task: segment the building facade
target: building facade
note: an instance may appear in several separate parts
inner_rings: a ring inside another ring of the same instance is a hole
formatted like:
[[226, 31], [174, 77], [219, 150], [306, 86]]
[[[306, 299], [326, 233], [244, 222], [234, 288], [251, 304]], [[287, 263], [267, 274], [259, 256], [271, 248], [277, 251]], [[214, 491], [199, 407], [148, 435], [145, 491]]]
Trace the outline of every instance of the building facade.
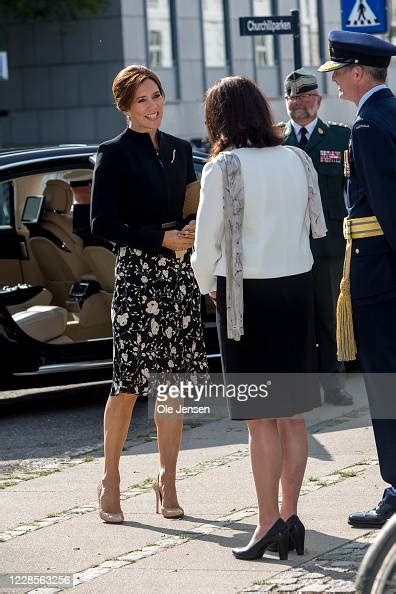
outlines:
[[[285, 119], [286, 113], [283, 95], [283, 79], [294, 67], [292, 37], [287, 35], [277, 36], [240, 37], [238, 20], [240, 16], [288, 15], [294, 7], [300, 10], [303, 65], [314, 70], [327, 56], [327, 37], [329, 30], [341, 27], [340, 2], [332, 0], [110, 0], [106, 11], [95, 16], [67, 22], [8, 23], [1, 28], [2, 48], [8, 52], [9, 79], [0, 83], [0, 144], [5, 147], [73, 143], [94, 143], [116, 135], [125, 125], [125, 118], [115, 110], [111, 93], [111, 84], [116, 73], [127, 64], [140, 63], [151, 66], [162, 79], [167, 94], [167, 105], [163, 129], [187, 139], [205, 136], [205, 130], [202, 104], [205, 91], [216, 79], [233, 74], [243, 74], [255, 79], [271, 102], [277, 120]], [[350, 102], [339, 102], [335, 86], [328, 75], [318, 74], [324, 99], [321, 114], [326, 119], [349, 122], [353, 119], [356, 109]], [[389, 15], [394, 24], [387, 37], [396, 40], [396, 1]], [[396, 67], [392, 66], [388, 82], [391, 88], [396, 81]]]

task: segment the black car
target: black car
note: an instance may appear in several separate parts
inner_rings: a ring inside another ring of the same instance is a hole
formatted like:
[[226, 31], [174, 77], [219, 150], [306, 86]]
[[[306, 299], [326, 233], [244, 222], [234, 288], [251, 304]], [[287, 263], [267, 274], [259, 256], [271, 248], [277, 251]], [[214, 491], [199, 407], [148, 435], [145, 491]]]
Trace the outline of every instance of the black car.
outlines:
[[[97, 147], [84, 145], [68, 145], [55, 147], [6, 151], [0, 152], [0, 357], [2, 378], [62, 372], [90, 371], [107, 368], [110, 377], [112, 362], [112, 344], [110, 311], [114, 278], [114, 256], [109, 245], [89, 236], [89, 205], [74, 204], [73, 189], [68, 181], [81, 174], [86, 180], [92, 174]], [[203, 316], [208, 357], [212, 367], [217, 368], [219, 358], [213, 306], [208, 300], [202, 299]], [[205, 154], [196, 152], [193, 157], [196, 171], [199, 176], [205, 162]], [[83, 235], [84, 224], [88, 229]]]

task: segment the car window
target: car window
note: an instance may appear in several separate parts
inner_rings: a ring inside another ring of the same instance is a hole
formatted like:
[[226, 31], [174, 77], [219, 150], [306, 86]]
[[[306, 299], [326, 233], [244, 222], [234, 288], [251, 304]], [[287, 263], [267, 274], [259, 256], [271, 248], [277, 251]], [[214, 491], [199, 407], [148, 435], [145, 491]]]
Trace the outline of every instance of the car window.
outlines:
[[12, 182], [7, 181], [0, 183], [0, 228], [4, 227], [8, 228], [12, 226], [12, 203], [13, 189]]

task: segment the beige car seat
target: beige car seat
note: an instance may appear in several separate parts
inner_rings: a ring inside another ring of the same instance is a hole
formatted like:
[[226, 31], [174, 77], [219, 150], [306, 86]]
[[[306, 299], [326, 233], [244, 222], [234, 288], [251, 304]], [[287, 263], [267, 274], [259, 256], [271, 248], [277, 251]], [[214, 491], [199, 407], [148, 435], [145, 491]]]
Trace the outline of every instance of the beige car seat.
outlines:
[[17, 312], [12, 315], [14, 320], [26, 334], [35, 339], [44, 342], [59, 344], [68, 342], [72, 342], [71, 338], [64, 335], [66, 329], [68, 314], [64, 308], [47, 305], [37, 305], [29, 308], [24, 311]]
[[64, 305], [71, 286], [74, 282], [83, 278], [87, 279], [94, 278], [84, 257], [82, 240], [72, 231], [72, 217], [70, 213], [73, 197], [72, 191], [69, 185], [61, 180], [51, 180], [47, 183], [43, 193], [45, 197], [44, 211], [37, 229], [30, 239], [30, 245], [36, 259], [43, 274], [45, 286], [54, 294], [54, 303], [58, 305]]
[[24, 302], [16, 305], [7, 306], [9, 313], [13, 314], [24, 311], [29, 308], [37, 305], [48, 306], [52, 301], [53, 297], [50, 291], [44, 288], [42, 288], [41, 292]]
[[85, 257], [93, 273], [105, 292], [109, 293], [113, 293], [114, 289], [115, 261], [116, 259], [114, 254], [110, 250], [100, 246], [86, 246], [83, 251]]
[[73, 341], [81, 340], [87, 338], [110, 337], [112, 333], [111, 324], [111, 304], [114, 287], [115, 256], [110, 250], [100, 246], [86, 246], [83, 251], [84, 255], [101, 287], [99, 292], [87, 298], [79, 312], [78, 319], [74, 321], [68, 321], [66, 330], [66, 334], [71, 337]]

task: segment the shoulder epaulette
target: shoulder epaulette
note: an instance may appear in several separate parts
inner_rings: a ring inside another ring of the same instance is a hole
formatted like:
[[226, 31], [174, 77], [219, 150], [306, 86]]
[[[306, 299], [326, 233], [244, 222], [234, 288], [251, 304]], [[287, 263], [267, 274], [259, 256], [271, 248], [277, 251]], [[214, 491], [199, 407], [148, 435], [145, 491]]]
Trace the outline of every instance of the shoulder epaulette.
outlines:
[[336, 126], [338, 127], [350, 129], [350, 126], [348, 124], [337, 122], [331, 121], [329, 121], [327, 122], [329, 126]]

